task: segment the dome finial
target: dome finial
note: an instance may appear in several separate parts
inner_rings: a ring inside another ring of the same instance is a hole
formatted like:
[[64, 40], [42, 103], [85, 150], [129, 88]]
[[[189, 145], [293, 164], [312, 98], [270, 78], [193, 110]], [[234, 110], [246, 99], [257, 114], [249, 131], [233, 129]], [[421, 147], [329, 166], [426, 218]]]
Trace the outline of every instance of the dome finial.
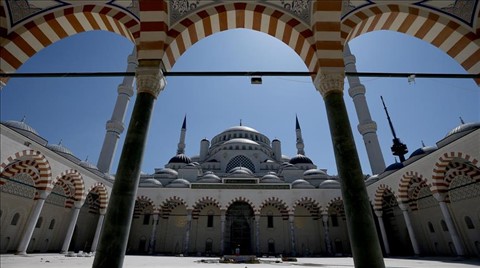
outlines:
[[240, 121], [239, 125], [242, 126], [242, 119], [240, 119]]
[[62, 140], [61, 138], [58, 144], [58, 145], [62, 145], [63, 138]]
[[422, 147], [426, 147], [426, 146], [423, 140], [421, 140]]
[[26, 116], [24, 115], [21, 121], [23, 123], [25, 123], [26, 119]]
[[459, 117], [461, 124], [465, 124], [465, 123], [462, 117], [461, 116]]
[[88, 160], [89, 156], [87, 155], [84, 161], [84, 162], [88, 162]]

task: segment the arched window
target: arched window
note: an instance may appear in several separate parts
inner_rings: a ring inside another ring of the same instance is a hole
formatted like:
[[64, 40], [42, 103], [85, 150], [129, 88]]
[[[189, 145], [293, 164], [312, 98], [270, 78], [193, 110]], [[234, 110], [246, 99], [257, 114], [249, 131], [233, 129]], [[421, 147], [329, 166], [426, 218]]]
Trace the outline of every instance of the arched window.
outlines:
[[445, 221], [443, 220], [441, 220], [441, 225], [442, 229], [444, 232], [448, 232], [448, 228]]
[[52, 219], [51, 221], [48, 229], [53, 230], [53, 229], [55, 225], [55, 219]]
[[13, 217], [11, 221], [11, 225], [16, 226], [19, 220], [20, 216], [19, 212], [18, 214], [17, 212]]
[[432, 223], [430, 222], [428, 222], [428, 226], [429, 230], [431, 233], [435, 233], [435, 230]]
[[43, 220], [43, 218], [41, 217], [39, 217], [36, 224], [35, 228], [40, 228], [42, 224]]
[[475, 229], [475, 227], [472, 220], [469, 216], [465, 216], [464, 220], [465, 220], [466, 225], [468, 229]]
[[243, 167], [247, 168], [253, 172], [255, 172], [255, 166], [251, 160], [247, 157], [243, 155], [238, 155], [234, 157], [233, 157], [227, 165], [225, 171], [228, 172], [232, 169], [236, 167]]

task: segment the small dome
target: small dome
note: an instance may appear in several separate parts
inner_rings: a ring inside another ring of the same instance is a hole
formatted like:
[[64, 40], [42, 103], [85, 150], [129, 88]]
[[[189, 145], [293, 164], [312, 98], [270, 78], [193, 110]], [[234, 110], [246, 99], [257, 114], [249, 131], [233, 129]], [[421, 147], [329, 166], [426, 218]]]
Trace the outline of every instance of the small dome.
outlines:
[[89, 169], [93, 169], [98, 170], [97, 166], [94, 165], [85, 160], [86, 161], [83, 161], [79, 162], [79, 165], [85, 168]]
[[178, 176], [178, 172], [175, 170], [168, 168], [162, 168], [160, 169], [155, 169], [155, 173], [153, 174], [163, 177], [172, 178], [176, 178]]
[[283, 162], [289, 162], [290, 161], [290, 157], [286, 155], [283, 155], [282, 153], [281, 160]]
[[378, 175], [379, 174], [376, 174], [369, 177], [369, 178], [365, 180], [365, 184], [367, 184], [368, 185], [373, 183], [379, 180], [380, 179]]
[[104, 176], [103, 176], [105, 180], [110, 181], [114, 182], [113, 181], [115, 180], [115, 176], [111, 174], [107, 173], [104, 173]]
[[258, 131], [252, 128], [245, 126], [234, 126], [229, 128], [222, 132], [233, 131], [243, 131], [254, 132], [259, 133]]
[[249, 139], [243, 138], [234, 138], [225, 142], [224, 145], [233, 144], [237, 144], [254, 145], [259, 145], [258, 143]]
[[157, 180], [152, 178], [148, 178], [150, 179], [141, 180], [139, 184], [140, 187], [163, 187], [163, 186], [160, 181]]
[[178, 154], [176, 155], [170, 159], [168, 163], [183, 163], [187, 164], [191, 163], [191, 159], [187, 156], [183, 154]]
[[34, 134], [38, 135], [37, 131], [33, 128], [25, 123], [24, 120], [20, 121], [8, 120], [1, 123], [11, 128], [14, 128], [30, 132]]
[[284, 181], [279, 178], [276, 174], [275, 172], [269, 172], [261, 178], [261, 183], [283, 183]]
[[253, 177], [253, 172], [249, 169], [245, 167], [235, 167], [229, 171], [231, 177]]
[[319, 188], [324, 189], [339, 189], [340, 187], [340, 183], [338, 181], [334, 180], [326, 180], [319, 184]]
[[304, 179], [322, 179], [330, 177], [322, 170], [318, 169], [310, 169], [306, 171], [303, 174]]
[[299, 154], [296, 155], [296, 156], [290, 159], [289, 163], [294, 165], [297, 164], [313, 164], [313, 162], [307, 157], [303, 155]]
[[404, 167], [405, 166], [401, 163], [398, 162], [394, 163], [386, 167], [386, 170], [385, 168], [384, 172], [388, 171], [392, 171], [400, 169]]
[[51, 150], [55, 152], [60, 153], [71, 155], [73, 156], [73, 154], [69, 149], [65, 147], [60, 143], [61, 144], [47, 144], [46, 147]]
[[436, 146], [425, 146], [427, 147], [423, 147], [416, 150], [411, 154], [409, 158], [411, 158], [415, 156], [420, 156], [426, 154], [428, 154], [438, 149], [437, 148]]
[[291, 183], [292, 187], [292, 189], [309, 189], [316, 188], [313, 185], [306, 181], [302, 179], [297, 179]]
[[190, 186], [190, 182], [184, 179], [183, 179], [179, 178], [181, 179], [176, 179], [168, 184], [166, 187], [169, 188], [189, 188]]
[[221, 181], [221, 179], [211, 171], [207, 171], [197, 182], [202, 183], [220, 183]]
[[476, 122], [474, 123], [466, 123], [459, 126], [451, 130], [445, 137], [446, 137], [459, 133], [468, 131], [473, 130], [480, 128], [480, 122]]

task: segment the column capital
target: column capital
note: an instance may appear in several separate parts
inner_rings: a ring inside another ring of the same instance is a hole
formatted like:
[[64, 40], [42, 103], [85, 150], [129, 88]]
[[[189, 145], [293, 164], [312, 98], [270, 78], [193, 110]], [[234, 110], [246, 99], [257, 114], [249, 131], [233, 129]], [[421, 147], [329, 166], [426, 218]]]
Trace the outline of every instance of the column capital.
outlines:
[[157, 98], [161, 91], [165, 88], [166, 84], [166, 80], [161, 69], [160, 68], [159, 61], [149, 61], [143, 60], [139, 62], [139, 65], [136, 70], [137, 89], [137, 93], [141, 93], [143, 92], [148, 93], [152, 95]]
[[398, 204], [399, 208], [403, 211], [407, 211], [408, 209], [408, 203], [403, 202], [399, 202]]
[[317, 90], [317, 92], [318, 90], [324, 99], [329, 93], [334, 92], [342, 92], [343, 94], [344, 86], [344, 81], [345, 75], [344, 73], [336, 72], [326, 73], [328, 72], [319, 72], [314, 80], [314, 84]]
[[74, 207], [77, 209], [81, 209], [81, 208], [83, 205], [85, 201], [86, 200], [77, 200], [75, 201], [74, 202]]
[[383, 211], [381, 210], [374, 210], [375, 215], [380, 218], [382, 217], [383, 213]]
[[446, 193], [442, 192], [435, 192], [434, 194], [433, 192], [433, 197], [439, 202], [445, 202], [446, 197]]

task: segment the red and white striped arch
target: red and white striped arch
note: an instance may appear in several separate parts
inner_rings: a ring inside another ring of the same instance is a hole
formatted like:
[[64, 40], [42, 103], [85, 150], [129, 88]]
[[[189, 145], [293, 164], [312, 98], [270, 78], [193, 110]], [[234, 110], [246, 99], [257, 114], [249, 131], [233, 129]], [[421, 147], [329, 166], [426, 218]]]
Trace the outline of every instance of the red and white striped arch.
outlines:
[[[34, 176], [31, 177], [34, 181], [35, 188], [39, 191], [49, 190], [53, 189], [51, 169], [50, 165], [48, 161], [43, 154], [38, 151], [32, 150], [25, 150], [16, 153], [12, 156], [8, 157], [6, 161], [2, 162], [0, 166], [0, 171], [1, 177], [11, 177], [17, 174], [26, 170], [32, 170], [30, 171], [25, 171]], [[0, 180], [0, 186], [6, 182], [4, 180]], [[34, 173], [30, 172], [34, 170]]]
[[384, 198], [384, 195], [387, 193], [392, 193], [394, 196], [395, 194], [391, 187], [387, 185], [381, 184], [380, 184], [375, 193], [375, 197], [373, 206], [374, 210], [382, 210], [382, 206]]
[[57, 184], [61, 182], [72, 185], [74, 190], [73, 194], [72, 198], [76, 201], [84, 201], [86, 197], [85, 192], [85, 188], [83, 178], [80, 173], [76, 170], [71, 169], [61, 173], [54, 181], [53, 184]]
[[166, 46], [167, 33], [169, 28], [168, 19], [168, 5], [166, 0], [158, 0], [154, 1], [148, 0], [139, 0], [140, 29], [141, 30], [139, 38], [136, 43], [137, 49], [137, 57], [139, 60], [144, 59], [161, 59], [164, 55], [164, 50]]
[[[37, 16], [17, 27], [8, 31], [4, 28], [0, 29], [0, 32], [6, 32], [6, 39], [1, 40], [0, 53], [0, 72], [14, 72], [24, 63], [37, 52], [55, 42], [78, 33], [94, 30], [103, 30], [116, 33], [125, 37], [133, 42], [140, 36], [140, 26], [137, 20], [130, 14], [120, 9], [98, 5], [82, 5], [80, 6], [70, 6], [56, 9], [50, 13]], [[4, 17], [2, 20], [6, 21]]]
[[148, 214], [146, 212], [153, 214], [157, 214], [159, 212], [158, 211], [154, 203], [149, 197], [145, 196], [141, 195], [143, 196], [137, 196], [135, 203], [134, 212], [134, 217], [138, 217], [138, 215]]
[[[480, 73], [480, 38], [478, 29], [476, 32], [453, 18], [431, 10], [417, 7], [392, 4], [371, 6], [352, 12], [349, 16], [345, 17], [342, 22], [342, 37], [348, 41], [365, 33], [378, 30], [390, 30], [407, 34], [425, 41], [435, 46], [445, 52], [459, 63], [468, 73], [475, 74]], [[480, 79], [476, 79], [477, 84], [480, 84]]]
[[313, 34], [309, 27], [305, 25], [298, 20], [279, 10], [251, 2], [239, 3], [230, 3], [226, 3], [195, 12], [190, 15], [171, 27], [168, 32], [167, 43], [165, 50], [165, 54], [162, 59], [165, 66], [166, 70], [170, 70], [174, 65], [177, 60], [187, 49], [200, 40], [215, 33], [231, 29], [244, 28], [259, 31], [270, 35], [282, 41], [294, 50], [302, 59], [310, 71], [316, 71], [317, 63], [315, 56], [315, 48], [312, 38]]
[[74, 203], [74, 193], [72, 193], [69, 184], [62, 180], [58, 180], [54, 187], [58, 187], [62, 189], [65, 195], [65, 205], [64, 203], [65, 208], [69, 208], [73, 207]]
[[413, 185], [417, 185], [415, 189], [411, 190], [412, 191], [411, 195], [415, 194], [416, 191], [417, 195], [422, 186], [423, 187], [427, 187], [427, 182], [425, 178], [423, 178], [423, 176], [417, 172], [412, 171], [408, 171], [403, 175], [399, 184], [398, 193], [399, 191], [398, 198], [399, 202], [408, 203], [410, 200], [409, 193], [410, 189]]
[[99, 209], [106, 209], [108, 204], [108, 192], [106, 186], [102, 183], [101, 183], [98, 182], [93, 185], [90, 188], [87, 193], [87, 195], [91, 192], [99, 195]]

